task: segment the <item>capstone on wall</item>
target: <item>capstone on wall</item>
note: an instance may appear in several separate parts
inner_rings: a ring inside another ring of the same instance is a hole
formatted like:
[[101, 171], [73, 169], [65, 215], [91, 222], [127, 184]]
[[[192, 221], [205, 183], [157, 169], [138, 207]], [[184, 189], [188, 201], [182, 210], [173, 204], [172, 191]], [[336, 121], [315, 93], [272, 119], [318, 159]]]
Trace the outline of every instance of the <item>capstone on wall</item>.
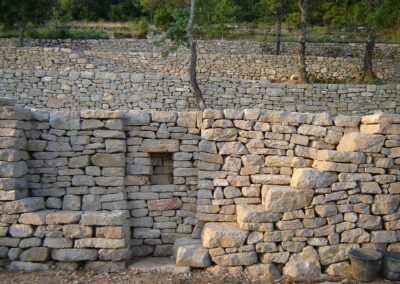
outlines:
[[[261, 110], [207, 110], [203, 112], [115, 111], [46, 112], [4, 106], [0, 110], [0, 214], [0, 257], [11, 262], [12, 269], [47, 269], [53, 265], [65, 269], [75, 269], [82, 265], [87, 269], [114, 271], [124, 268], [131, 255], [171, 255], [174, 242], [183, 237], [201, 238], [202, 256], [210, 258], [199, 266], [214, 263], [222, 267], [256, 272], [262, 268], [272, 273], [293, 276], [327, 273], [333, 275], [347, 275], [349, 268], [348, 250], [352, 248], [365, 247], [381, 250], [399, 251], [400, 159], [400, 116], [396, 114], [380, 114], [362, 117]], [[192, 266], [198, 255], [188, 253], [179, 258], [179, 264]]]
[[[58, 72], [41, 70], [31, 71], [0, 70], [0, 96], [16, 99], [18, 106], [41, 109], [49, 111], [62, 110], [77, 110], [92, 109], [115, 110], [144, 109], [159, 110], [194, 110], [198, 109], [189, 85], [189, 78], [185, 77], [165, 76], [158, 74], [97, 72], [85, 71], [81, 72], [71, 71]], [[267, 81], [233, 79], [213, 77], [209, 78], [199, 77], [199, 83], [204, 92], [204, 96], [207, 106], [214, 109], [237, 108], [252, 108], [306, 112], [319, 112], [324, 111], [333, 114], [371, 114], [375, 112], [398, 113], [400, 109], [400, 84], [378, 85], [312, 84], [307, 85], [297, 84], [272, 84]]]

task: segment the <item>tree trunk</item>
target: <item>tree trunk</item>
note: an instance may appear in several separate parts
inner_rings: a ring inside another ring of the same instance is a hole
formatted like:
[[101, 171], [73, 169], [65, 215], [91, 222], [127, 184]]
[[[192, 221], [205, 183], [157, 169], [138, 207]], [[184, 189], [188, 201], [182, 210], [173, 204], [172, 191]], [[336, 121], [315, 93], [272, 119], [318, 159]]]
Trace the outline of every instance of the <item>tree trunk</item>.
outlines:
[[24, 46], [24, 36], [27, 24], [26, 20], [25, 22], [24, 20], [21, 24], [20, 32], [19, 37], [19, 46], [22, 47]]
[[282, 28], [283, 10], [282, 4], [277, 10], [276, 15], [276, 55], [280, 55], [281, 37]]
[[365, 82], [370, 80], [376, 78], [372, 68], [372, 62], [375, 45], [376, 37], [376, 32], [375, 30], [372, 26], [369, 30], [364, 57], [361, 81]]
[[195, 96], [200, 109], [204, 110], [206, 107], [202, 94], [197, 81], [197, 73], [196, 69], [197, 65], [197, 47], [196, 42], [193, 35], [193, 26], [195, 14], [195, 10], [196, 0], [191, 0], [190, 15], [189, 21], [187, 27], [187, 35], [189, 40], [190, 46], [191, 57], [190, 62], [190, 85], [191, 89]]
[[301, 34], [298, 43], [298, 51], [297, 49], [298, 57], [298, 65], [297, 67], [298, 71], [299, 79], [301, 83], [308, 83], [306, 68], [305, 58], [306, 56], [306, 39], [308, 16], [308, 0], [299, 0], [298, 4], [301, 11]]

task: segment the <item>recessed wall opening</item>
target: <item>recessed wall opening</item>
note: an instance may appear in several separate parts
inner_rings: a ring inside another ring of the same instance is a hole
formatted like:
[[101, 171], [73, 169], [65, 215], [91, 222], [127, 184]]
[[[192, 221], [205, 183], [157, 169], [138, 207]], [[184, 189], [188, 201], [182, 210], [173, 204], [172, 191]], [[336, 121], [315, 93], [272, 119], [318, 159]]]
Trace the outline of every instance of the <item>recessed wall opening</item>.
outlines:
[[151, 163], [153, 167], [153, 174], [150, 178], [150, 181], [152, 185], [158, 185], [173, 184], [173, 166], [172, 153], [151, 153], [150, 155], [151, 159]]

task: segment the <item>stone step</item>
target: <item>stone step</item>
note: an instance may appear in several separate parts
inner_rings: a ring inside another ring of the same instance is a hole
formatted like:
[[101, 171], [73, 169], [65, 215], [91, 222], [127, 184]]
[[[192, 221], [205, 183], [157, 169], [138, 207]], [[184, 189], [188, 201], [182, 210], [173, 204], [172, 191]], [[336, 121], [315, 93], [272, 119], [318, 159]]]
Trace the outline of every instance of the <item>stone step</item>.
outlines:
[[178, 266], [187, 266], [200, 268], [204, 268], [210, 266], [211, 262], [209, 252], [207, 248], [204, 248], [199, 239], [184, 238], [180, 238], [175, 241], [173, 248], [173, 256]]
[[195, 239], [188, 237], [182, 237], [176, 239], [172, 248], [172, 256], [176, 261], [176, 257], [178, 249], [182, 246], [190, 245], [201, 244], [201, 240], [199, 239]]
[[305, 208], [306, 206], [310, 205], [311, 202], [314, 195], [314, 190], [306, 190], [296, 189], [292, 187], [286, 186], [264, 185], [262, 189], [262, 203], [266, 211], [279, 213], [280, 212], [289, 212]]
[[129, 268], [131, 271], [139, 273], [158, 273], [156, 272], [165, 273], [175, 273], [173, 274], [182, 273], [186, 273], [190, 271], [190, 266], [177, 266], [172, 258], [166, 257], [145, 257], [147, 258], [142, 258], [130, 265]]
[[237, 205], [237, 221], [241, 229], [245, 231], [271, 231], [273, 228], [273, 222], [277, 222], [282, 217], [281, 213], [270, 212], [266, 210], [264, 205], [251, 205], [245, 204], [243, 205]]

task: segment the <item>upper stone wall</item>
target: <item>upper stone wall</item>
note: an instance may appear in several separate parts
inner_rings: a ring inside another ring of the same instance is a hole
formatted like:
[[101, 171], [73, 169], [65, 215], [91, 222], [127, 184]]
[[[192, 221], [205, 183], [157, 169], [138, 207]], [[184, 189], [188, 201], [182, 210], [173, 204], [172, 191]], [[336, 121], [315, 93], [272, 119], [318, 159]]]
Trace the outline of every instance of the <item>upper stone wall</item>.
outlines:
[[[193, 95], [190, 91], [188, 78], [150, 74], [92, 72], [62, 72], [38, 70], [34, 71], [26, 71], [0, 70], [0, 95], [17, 99], [17, 105], [51, 111], [58, 110], [77, 110], [92, 109], [115, 110], [143, 109], [162, 110], [193, 110], [198, 109]], [[266, 81], [262, 81], [216, 78], [199, 78], [200, 87], [204, 90], [204, 95], [207, 106], [214, 109], [237, 108], [251, 108], [308, 112], [328, 112], [332, 114], [371, 114], [378, 111], [393, 113], [400, 111], [400, 99], [399, 95], [400, 85], [342, 85], [332, 84], [328, 85], [320, 84], [300, 85], [292, 84], [271, 84]]]

